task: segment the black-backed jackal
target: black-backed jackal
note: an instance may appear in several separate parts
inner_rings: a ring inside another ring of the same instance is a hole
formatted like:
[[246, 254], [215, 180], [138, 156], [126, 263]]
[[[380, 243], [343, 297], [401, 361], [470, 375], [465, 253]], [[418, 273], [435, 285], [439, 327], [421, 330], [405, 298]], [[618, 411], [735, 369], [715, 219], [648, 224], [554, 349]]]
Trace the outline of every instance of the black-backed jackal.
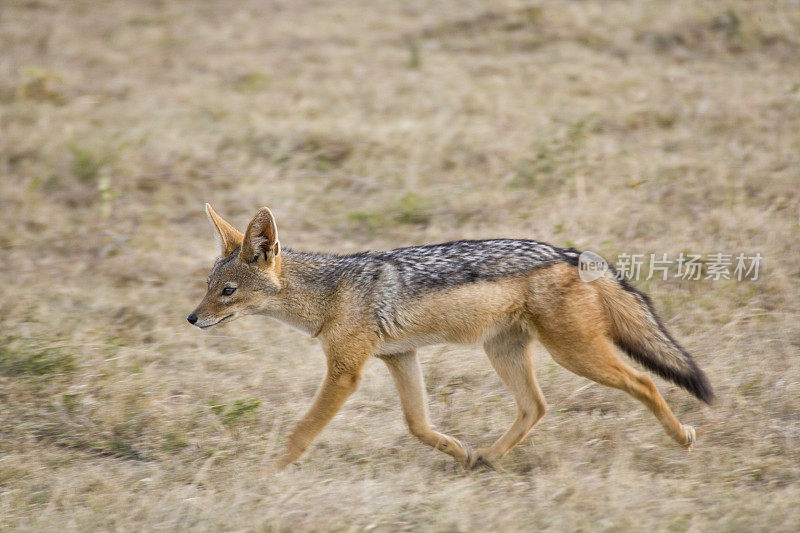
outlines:
[[[687, 449], [695, 442], [695, 430], [678, 422], [649, 377], [631, 368], [618, 357], [619, 349], [654, 372], [678, 384], [708, 404], [713, 400], [712, 388], [689, 354], [669, 335], [646, 296], [610, 273], [590, 283], [580, 281], [577, 265], [579, 252], [535, 241], [503, 239], [453, 242], [339, 256], [281, 249], [274, 215], [266, 208], [259, 209], [243, 235], [206, 205], [207, 212], [218, 233], [222, 253], [209, 276], [207, 294], [187, 320], [202, 329], [251, 313], [273, 317], [320, 339], [327, 357], [327, 374], [308, 412], [296, 426], [277, 465], [280, 469], [297, 460], [358, 386], [365, 360], [375, 355], [385, 362], [395, 382], [409, 430], [423, 442], [452, 456], [466, 468], [493, 464], [506, 455], [545, 414], [546, 405], [534, 373], [531, 349], [538, 340], [557, 363], [579, 375], [626, 392], [646, 404], [672, 438]], [[482, 344], [494, 368], [515, 397], [519, 412], [512, 426], [491, 446], [474, 450], [433, 428], [428, 415], [422, 372], [415, 351], [418, 347], [437, 343]]]

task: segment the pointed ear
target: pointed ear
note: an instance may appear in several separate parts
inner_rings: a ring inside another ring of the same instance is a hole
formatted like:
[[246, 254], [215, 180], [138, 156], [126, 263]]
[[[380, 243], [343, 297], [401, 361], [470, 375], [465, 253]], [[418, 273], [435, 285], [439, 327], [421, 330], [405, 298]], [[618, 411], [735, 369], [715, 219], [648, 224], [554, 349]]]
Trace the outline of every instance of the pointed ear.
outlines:
[[210, 204], [206, 203], [205, 206], [207, 215], [216, 229], [218, 241], [223, 257], [228, 255], [242, 245], [243, 237], [242, 233], [237, 230], [230, 224], [219, 216], [213, 209]]
[[258, 260], [262, 256], [269, 264], [280, 252], [277, 228], [274, 217], [268, 208], [262, 207], [256, 214], [249, 224], [245, 234], [239, 259], [248, 263]]

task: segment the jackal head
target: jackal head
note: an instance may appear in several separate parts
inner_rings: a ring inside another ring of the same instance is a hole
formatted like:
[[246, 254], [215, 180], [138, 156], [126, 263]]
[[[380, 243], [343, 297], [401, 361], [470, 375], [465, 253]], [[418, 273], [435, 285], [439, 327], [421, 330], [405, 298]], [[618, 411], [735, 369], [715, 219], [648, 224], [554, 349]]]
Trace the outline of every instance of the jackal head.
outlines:
[[251, 220], [244, 235], [217, 214], [210, 205], [206, 203], [206, 211], [216, 231], [222, 255], [216, 262], [208, 278], [208, 287], [206, 295], [197, 307], [187, 318], [190, 323], [201, 328], [205, 328], [249, 314], [274, 312], [280, 303], [281, 282], [279, 277], [281, 260], [277, 229], [273, 215], [268, 208], [262, 207]]

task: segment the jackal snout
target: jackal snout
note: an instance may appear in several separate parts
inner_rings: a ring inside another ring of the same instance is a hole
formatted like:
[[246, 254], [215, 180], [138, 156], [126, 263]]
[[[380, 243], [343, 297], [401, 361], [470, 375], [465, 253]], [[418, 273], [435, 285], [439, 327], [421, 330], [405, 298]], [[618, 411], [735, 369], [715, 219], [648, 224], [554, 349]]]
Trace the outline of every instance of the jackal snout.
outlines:
[[242, 314], [248, 314], [241, 307], [240, 302], [230, 296], [222, 296], [219, 292], [218, 287], [211, 287], [206, 295], [193, 311], [186, 318], [189, 323], [201, 329], [205, 329], [212, 326], [222, 323]]

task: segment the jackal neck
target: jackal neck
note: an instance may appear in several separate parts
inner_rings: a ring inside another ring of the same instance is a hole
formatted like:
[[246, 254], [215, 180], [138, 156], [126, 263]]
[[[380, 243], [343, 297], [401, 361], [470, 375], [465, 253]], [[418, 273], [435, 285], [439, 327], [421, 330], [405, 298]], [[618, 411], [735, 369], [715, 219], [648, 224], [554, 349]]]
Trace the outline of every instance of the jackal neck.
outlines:
[[282, 315], [274, 317], [315, 337], [321, 331], [329, 317], [332, 300], [343, 278], [341, 270], [332, 259], [324, 254], [301, 252], [284, 249], [281, 254], [281, 260], [279, 277], [281, 281], [283, 298]]

